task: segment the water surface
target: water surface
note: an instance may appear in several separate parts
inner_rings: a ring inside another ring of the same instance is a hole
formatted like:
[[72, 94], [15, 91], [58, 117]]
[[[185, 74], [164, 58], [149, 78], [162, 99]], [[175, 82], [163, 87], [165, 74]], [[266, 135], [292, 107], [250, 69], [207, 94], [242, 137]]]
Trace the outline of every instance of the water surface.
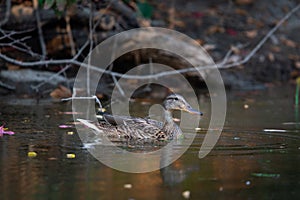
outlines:
[[[198, 152], [203, 140], [209, 119], [204, 117], [200, 126], [205, 130], [198, 131], [193, 143], [181, 158], [168, 167], [150, 173], [132, 174], [117, 171], [104, 165], [91, 156], [83, 146], [74, 128], [72, 116], [68, 112], [72, 112], [70, 103], [54, 103], [50, 101], [40, 101], [38, 105], [34, 100], [19, 100], [9, 101], [5, 98], [1, 98], [0, 123], [4, 123], [6, 127], [15, 132], [12, 136], [5, 135], [0, 138], [0, 199], [183, 199], [182, 193], [189, 190], [191, 199], [280, 199], [300, 199], [300, 143], [298, 111], [294, 106], [294, 87], [280, 87], [259, 91], [237, 91], [228, 93], [228, 109], [225, 126], [219, 141], [211, 153], [203, 159], [198, 159]], [[210, 100], [201, 95], [200, 100], [203, 113], [209, 113]], [[37, 156], [32, 158], [28, 157], [28, 152], [36, 152]], [[62, 124], [72, 126], [69, 128], [58, 128]], [[67, 154], [75, 155], [75, 158], [68, 158]], [[192, 130], [183, 130], [187, 132]]]

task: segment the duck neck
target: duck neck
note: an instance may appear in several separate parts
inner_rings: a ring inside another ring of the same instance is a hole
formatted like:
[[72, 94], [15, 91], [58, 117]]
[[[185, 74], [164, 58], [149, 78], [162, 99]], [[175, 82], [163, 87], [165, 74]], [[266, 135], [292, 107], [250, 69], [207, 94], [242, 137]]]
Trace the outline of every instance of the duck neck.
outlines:
[[173, 135], [174, 129], [176, 129], [176, 125], [174, 121], [173, 120], [172, 111], [170, 110], [165, 110], [164, 117], [165, 118], [164, 121], [163, 131], [167, 134], [169, 135]]
[[164, 115], [165, 113], [164, 118], [165, 116], [165, 124], [174, 124], [172, 113], [172, 111], [170, 110], [165, 110], [164, 113], [165, 111]]

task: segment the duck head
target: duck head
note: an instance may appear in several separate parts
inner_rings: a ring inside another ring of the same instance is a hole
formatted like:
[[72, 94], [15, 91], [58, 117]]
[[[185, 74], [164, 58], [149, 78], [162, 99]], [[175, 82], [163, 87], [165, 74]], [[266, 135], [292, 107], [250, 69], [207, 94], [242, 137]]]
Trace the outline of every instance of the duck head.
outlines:
[[179, 110], [187, 112], [192, 114], [196, 114], [202, 116], [203, 114], [203, 113], [192, 108], [182, 96], [177, 94], [172, 94], [168, 96], [167, 96], [163, 103], [163, 107], [167, 110], [170, 111], [175, 110]]

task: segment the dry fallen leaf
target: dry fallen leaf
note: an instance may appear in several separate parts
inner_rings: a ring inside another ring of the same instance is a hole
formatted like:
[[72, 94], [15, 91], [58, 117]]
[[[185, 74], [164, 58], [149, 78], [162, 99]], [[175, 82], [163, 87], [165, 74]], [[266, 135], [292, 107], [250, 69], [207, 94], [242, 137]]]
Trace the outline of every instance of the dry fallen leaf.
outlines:
[[240, 49], [237, 47], [232, 45], [230, 48], [233, 53], [236, 54], [240, 54]]
[[268, 54], [268, 59], [272, 62], [274, 62], [275, 58], [274, 54], [270, 52]]
[[296, 61], [300, 60], [300, 55], [293, 54], [289, 54], [288, 57], [291, 61], [292, 60]]
[[235, 10], [235, 13], [239, 15], [246, 16], [248, 15], [248, 12], [246, 10], [242, 9], [239, 9], [239, 8]]
[[224, 33], [225, 31], [225, 29], [223, 27], [214, 25], [212, 26], [210, 26], [206, 31], [206, 33], [210, 35], [210, 34], [219, 33]]
[[297, 43], [289, 39], [282, 38], [281, 41], [282, 39], [283, 44], [289, 47], [296, 48], [297, 47]]
[[300, 61], [296, 61], [298, 62], [295, 62], [295, 67], [298, 69], [300, 69]]
[[6, 65], [8, 70], [16, 70], [20, 69], [20, 66], [15, 65], [13, 64], [7, 63]]
[[249, 24], [253, 24], [257, 26], [259, 28], [260, 28], [264, 27], [264, 23], [262, 21], [254, 19], [255, 18], [249, 17], [247, 19], [247, 23]]
[[235, 0], [235, 3], [239, 5], [247, 5], [255, 3], [254, 2], [254, 0]]
[[71, 90], [68, 88], [64, 86], [60, 85], [59, 84], [58, 88], [54, 89], [50, 94], [51, 97], [57, 99], [67, 98], [72, 96]]
[[245, 33], [247, 37], [252, 39], [256, 37], [257, 35], [257, 30], [249, 30], [251, 31], [246, 31]]
[[290, 72], [290, 77], [294, 79], [296, 79], [299, 75], [299, 70], [294, 70]]
[[204, 40], [200, 39], [196, 39], [196, 42], [200, 45], [204, 45]]
[[276, 53], [280, 52], [281, 50], [281, 48], [277, 46], [272, 46], [270, 47], [271, 51], [272, 51]]

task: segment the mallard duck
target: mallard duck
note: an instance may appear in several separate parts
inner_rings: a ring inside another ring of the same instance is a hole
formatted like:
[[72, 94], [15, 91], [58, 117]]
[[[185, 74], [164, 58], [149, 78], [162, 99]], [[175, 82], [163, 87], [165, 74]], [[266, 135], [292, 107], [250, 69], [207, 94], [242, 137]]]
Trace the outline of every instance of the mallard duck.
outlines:
[[164, 122], [162, 122], [147, 118], [137, 118], [129, 116], [115, 116], [108, 114], [103, 114], [103, 120], [95, 123], [82, 119], [77, 119], [82, 123], [87, 126], [97, 131], [102, 133], [108, 137], [130, 139], [168, 140], [182, 136], [182, 132], [178, 125], [173, 121], [172, 112], [175, 110], [179, 110], [187, 112], [192, 114], [196, 114], [202, 116], [202, 112], [193, 109], [181, 95], [175, 94], [171, 94], [165, 98], [163, 103], [164, 113]]

